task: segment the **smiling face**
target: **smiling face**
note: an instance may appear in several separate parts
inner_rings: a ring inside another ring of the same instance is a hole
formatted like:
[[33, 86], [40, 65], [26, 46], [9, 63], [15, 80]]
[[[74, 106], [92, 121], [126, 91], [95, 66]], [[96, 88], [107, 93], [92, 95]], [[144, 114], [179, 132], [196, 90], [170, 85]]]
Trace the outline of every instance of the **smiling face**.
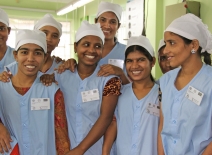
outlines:
[[133, 82], [137, 82], [142, 81], [145, 79], [150, 78], [151, 72], [151, 70], [155, 63], [155, 59], [153, 57], [151, 62], [144, 53], [144, 52], [139, 50], [135, 50], [131, 52], [130, 51], [125, 60], [125, 62], [127, 73], [130, 78]]
[[8, 38], [8, 36], [10, 33], [10, 27], [7, 27], [4, 23], [0, 22], [0, 46], [6, 46], [6, 42]]
[[[185, 44], [184, 40], [179, 36], [171, 32], [165, 32], [164, 35], [164, 40], [166, 44], [166, 46], [164, 50], [164, 54], [166, 55], [170, 65], [173, 68], [175, 68], [189, 62], [192, 54], [191, 51], [194, 48], [193, 43], [187, 44]], [[197, 49], [195, 48], [196, 52], [198, 48]]]
[[119, 29], [120, 25], [120, 24], [116, 15], [114, 14], [116, 13], [110, 12], [105, 12], [101, 14], [96, 21], [98, 23], [100, 23], [101, 27], [102, 30], [105, 36], [105, 40], [109, 40], [114, 39], [115, 36], [118, 29]]
[[99, 37], [95, 36], [90, 35], [83, 37], [81, 40], [74, 44], [76, 53], [77, 53], [78, 57], [78, 61], [79, 65], [90, 66], [96, 65], [101, 58], [101, 56], [103, 48], [102, 40]]
[[16, 60], [18, 63], [18, 73], [19, 73], [23, 76], [29, 76], [29, 77], [33, 76], [37, 76], [37, 73], [40, 69], [44, 62], [45, 56], [43, 49], [39, 46], [38, 45], [29, 43], [30, 44], [21, 45], [23, 46], [19, 47], [18, 51], [14, 51], [14, 56]]
[[51, 52], [58, 46], [60, 39], [60, 37], [58, 29], [52, 26], [45, 26], [39, 29], [42, 31], [46, 34], [47, 48], [47, 54], [50, 55], [51, 55]]

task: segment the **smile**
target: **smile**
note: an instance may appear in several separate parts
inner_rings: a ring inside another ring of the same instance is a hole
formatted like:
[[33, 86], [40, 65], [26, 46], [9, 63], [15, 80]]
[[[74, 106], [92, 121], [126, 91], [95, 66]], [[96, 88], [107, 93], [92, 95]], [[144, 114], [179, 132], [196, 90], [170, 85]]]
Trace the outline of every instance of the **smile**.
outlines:
[[96, 56], [86, 55], [85, 56], [90, 59], [94, 59], [95, 57]]

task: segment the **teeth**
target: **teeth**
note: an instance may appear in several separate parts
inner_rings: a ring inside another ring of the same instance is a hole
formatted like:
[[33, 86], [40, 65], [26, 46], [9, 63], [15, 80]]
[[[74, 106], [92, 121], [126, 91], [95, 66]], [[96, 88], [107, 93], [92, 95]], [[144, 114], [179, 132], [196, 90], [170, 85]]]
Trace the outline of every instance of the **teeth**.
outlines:
[[104, 31], [103, 29], [103, 32], [108, 33], [111, 31]]
[[133, 74], [137, 74], [141, 73], [141, 71], [132, 71]]
[[94, 59], [95, 57], [96, 56], [86, 55], [85, 55], [87, 58]]
[[26, 66], [26, 67], [31, 69], [35, 68], [35, 66]]

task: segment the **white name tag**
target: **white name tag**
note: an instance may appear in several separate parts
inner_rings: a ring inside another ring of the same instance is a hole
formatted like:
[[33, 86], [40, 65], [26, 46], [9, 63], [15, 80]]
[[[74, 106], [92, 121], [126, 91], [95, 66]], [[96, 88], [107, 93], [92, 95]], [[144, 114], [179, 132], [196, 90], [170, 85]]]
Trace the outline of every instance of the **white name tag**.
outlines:
[[31, 98], [31, 110], [45, 110], [50, 109], [50, 99], [48, 98]]
[[160, 107], [159, 106], [155, 104], [150, 103], [148, 104], [146, 109], [147, 113], [154, 115], [158, 117], [160, 116]]
[[201, 102], [204, 95], [205, 94], [201, 92], [195, 88], [191, 86], [189, 86], [187, 91], [185, 97], [192, 101], [194, 103], [198, 105], [199, 106]]
[[110, 64], [118, 67], [122, 69], [123, 69], [124, 61], [120, 59], [109, 59], [108, 62], [108, 64]]
[[83, 102], [87, 102], [97, 100], [99, 100], [99, 93], [98, 89], [92, 89], [94, 90], [85, 91], [81, 92], [82, 100]]

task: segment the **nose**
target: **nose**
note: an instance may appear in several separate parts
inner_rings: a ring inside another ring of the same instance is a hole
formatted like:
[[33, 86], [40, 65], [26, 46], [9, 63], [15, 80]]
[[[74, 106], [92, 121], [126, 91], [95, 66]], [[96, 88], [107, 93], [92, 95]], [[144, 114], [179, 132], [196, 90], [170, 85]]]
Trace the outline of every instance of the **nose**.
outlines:
[[132, 68], [137, 68], [138, 66], [138, 65], [137, 61], [133, 61], [131, 67]]
[[34, 53], [33, 52], [29, 52], [28, 57], [28, 61], [30, 62], [34, 61]]
[[170, 52], [169, 47], [166, 45], [163, 52], [166, 56], [169, 52]]
[[49, 42], [51, 41], [51, 37], [48, 33], [48, 35], [46, 35], [46, 41]]

